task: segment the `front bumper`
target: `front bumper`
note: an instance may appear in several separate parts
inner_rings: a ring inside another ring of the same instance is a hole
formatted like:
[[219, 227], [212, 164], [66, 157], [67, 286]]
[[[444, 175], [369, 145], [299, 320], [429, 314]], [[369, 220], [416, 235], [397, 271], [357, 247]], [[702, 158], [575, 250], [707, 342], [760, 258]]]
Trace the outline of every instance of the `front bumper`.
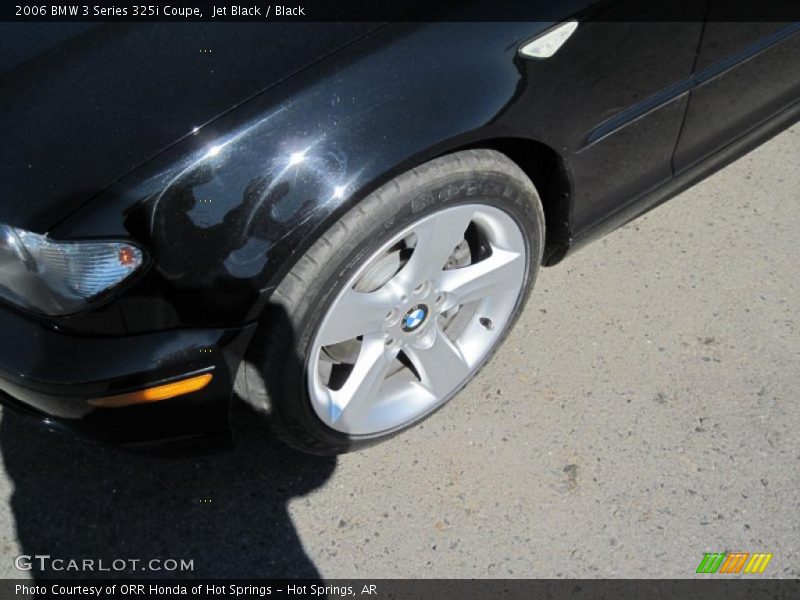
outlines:
[[[0, 402], [12, 408], [39, 418], [47, 427], [100, 442], [132, 446], [141, 446], [184, 442], [196, 438], [211, 437], [228, 434], [228, 412], [235, 374], [256, 325], [232, 329], [182, 329], [144, 334], [114, 337], [84, 336], [60, 330], [26, 317], [4, 306], [0, 306]], [[211, 372], [214, 378], [202, 390], [167, 400], [118, 408], [100, 408], [90, 405], [86, 400], [134, 391], [200, 372]]]

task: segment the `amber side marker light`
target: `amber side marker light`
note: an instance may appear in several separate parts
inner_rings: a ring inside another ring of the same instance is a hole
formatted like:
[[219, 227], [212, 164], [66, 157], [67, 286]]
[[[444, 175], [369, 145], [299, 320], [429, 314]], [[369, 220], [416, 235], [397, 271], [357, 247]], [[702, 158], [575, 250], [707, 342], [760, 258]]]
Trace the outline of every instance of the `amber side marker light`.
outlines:
[[88, 400], [89, 404], [99, 407], [112, 408], [122, 407], [134, 404], [149, 403], [164, 400], [191, 393], [202, 389], [208, 385], [214, 376], [210, 373], [200, 375], [166, 384], [156, 386], [133, 392], [106, 397]]

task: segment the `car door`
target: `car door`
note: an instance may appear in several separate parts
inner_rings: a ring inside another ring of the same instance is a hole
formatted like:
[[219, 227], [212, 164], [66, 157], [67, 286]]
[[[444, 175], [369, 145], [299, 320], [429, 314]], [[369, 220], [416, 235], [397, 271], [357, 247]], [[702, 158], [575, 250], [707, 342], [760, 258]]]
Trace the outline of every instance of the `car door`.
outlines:
[[[678, 0], [672, 5], [615, 0], [592, 8], [585, 18], [577, 17], [579, 24], [573, 35], [553, 57], [542, 60], [522, 60], [522, 66], [530, 93], [509, 112], [515, 122], [531, 124], [528, 136], [557, 149], [564, 158], [573, 190], [570, 215], [563, 215], [563, 221], [570, 223], [571, 231], [558, 230], [562, 219], [554, 218], [548, 225], [554, 239], [568, 239], [576, 247], [604, 233], [645, 208], [642, 204], [648, 193], [669, 181], [673, 176], [672, 159], [682, 126], [693, 68], [701, 37], [706, 3], [693, 0]], [[673, 19], [680, 7], [686, 20]]]
[[711, 0], [709, 15], [703, 34], [693, 77], [694, 87], [691, 91], [684, 124], [673, 160], [676, 173], [686, 170], [772, 117], [800, 98], [800, 23], [762, 22], [727, 22], [716, 20], [715, 14], [724, 14], [728, 0]]

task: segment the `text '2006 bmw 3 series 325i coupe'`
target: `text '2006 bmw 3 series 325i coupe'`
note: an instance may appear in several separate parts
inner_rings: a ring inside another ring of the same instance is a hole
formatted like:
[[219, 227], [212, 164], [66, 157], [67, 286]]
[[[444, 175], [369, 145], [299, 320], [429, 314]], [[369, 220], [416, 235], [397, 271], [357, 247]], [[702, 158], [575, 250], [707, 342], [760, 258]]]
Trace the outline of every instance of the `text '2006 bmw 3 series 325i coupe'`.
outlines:
[[0, 395], [7, 406], [75, 436], [132, 447], [183, 443], [227, 434], [230, 403], [238, 396], [286, 442], [306, 452], [334, 455], [384, 440], [425, 419], [454, 397], [491, 358], [523, 309], [540, 270], [687, 188], [795, 122], [800, 112], [800, 24], [712, 20], [706, 2], [683, 3], [688, 19], [659, 19], [659, 3], [639, 3], [651, 18], [628, 22], [602, 16], [624, 2], [552, 2], [559, 17], [544, 23], [447, 20], [381, 23], [90, 23], [5, 25], [0, 81], [3, 132], [0, 154]]

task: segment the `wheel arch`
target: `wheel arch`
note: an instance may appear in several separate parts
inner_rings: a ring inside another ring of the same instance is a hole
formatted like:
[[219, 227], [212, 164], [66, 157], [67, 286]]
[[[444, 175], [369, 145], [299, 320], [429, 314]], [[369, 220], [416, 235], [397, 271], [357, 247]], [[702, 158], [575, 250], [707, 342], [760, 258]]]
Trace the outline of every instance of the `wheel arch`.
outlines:
[[572, 186], [566, 165], [562, 157], [551, 147], [533, 139], [521, 137], [498, 137], [484, 139], [462, 146], [449, 149], [444, 155], [467, 149], [493, 149], [505, 155], [521, 168], [531, 180], [539, 193], [545, 217], [545, 248], [543, 262], [545, 266], [554, 265], [562, 259], [572, 241], [571, 215], [572, 205]]

